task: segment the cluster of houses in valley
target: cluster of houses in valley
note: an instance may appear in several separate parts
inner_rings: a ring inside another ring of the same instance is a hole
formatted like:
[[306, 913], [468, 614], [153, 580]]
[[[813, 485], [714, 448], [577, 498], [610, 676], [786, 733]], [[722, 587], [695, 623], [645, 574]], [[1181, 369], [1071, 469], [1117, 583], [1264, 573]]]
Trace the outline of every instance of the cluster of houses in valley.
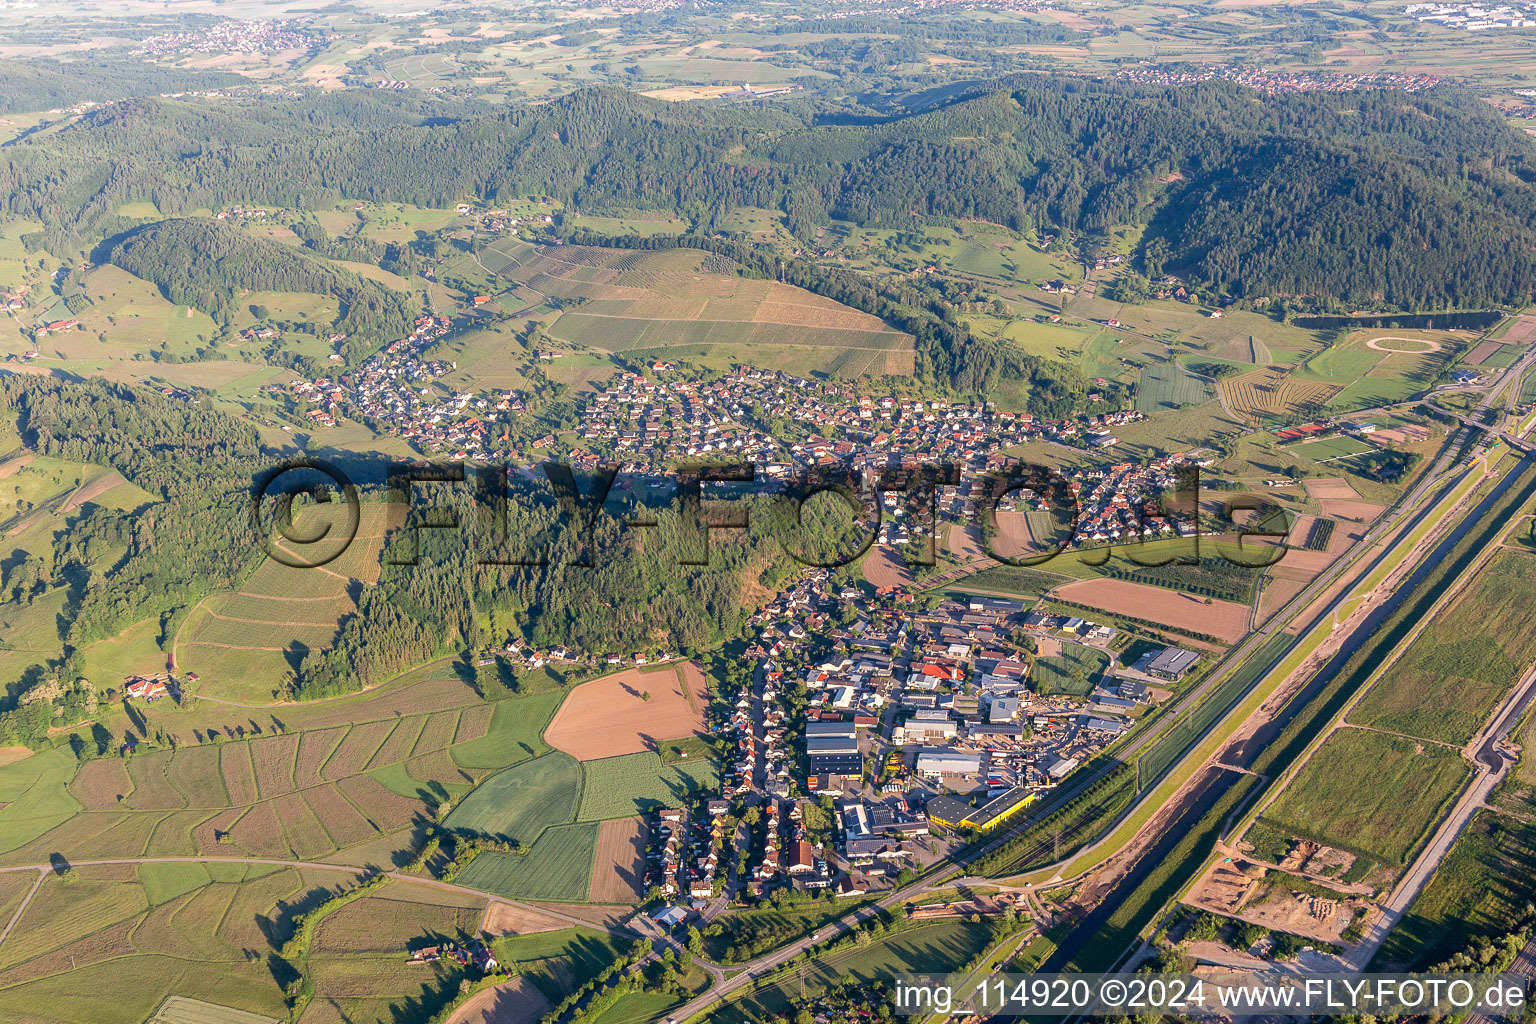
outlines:
[[462, 216], [477, 216], [479, 226], [487, 232], [517, 236], [522, 225], [549, 225], [553, 223], [553, 214], [539, 214], [528, 216], [513, 215], [504, 209], [493, 209], [476, 213], [475, 209], [470, 203], [458, 203], [455, 211]]
[[[367, 359], [356, 371], [336, 377], [269, 385], [268, 390], [287, 393], [311, 406], [304, 415], [311, 421], [329, 427], [348, 411], [370, 422], [383, 431], [410, 439], [420, 450], [443, 453], [458, 458], [487, 458], [493, 453], [492, 427], [525, 410], [523, 396], [513, 391], [443, 393], [431, 384], [454, 368], [450, 363], [422, 357], [423, 351], [446, 337], [452, 328], [448, 317], [426, 315], [416, 318], [411, 335], [394, 341]], [[344, 339], [344, 335], [332, 335], [332, 341]]]
[[324, 45], [336, 37], [315, 29], [304, 19], [254, 19], [241, 21], [219, 20], [197, 29], [164, 34], [144, 39], [135, 53], [154, 56], [178, 54], [191, 52], [214, 53], [252, 53], [288, 50], [305, 50]]
[[[1147, 62], [1118, 69], [1117, 77], [1145, 84], [1187, 86], [1218, 79], [1231, 81], [1266, 93], [1333, 92], [1349, 92], [1368, 89], [1387, 89], [1414, 92], [1430, 89], [1443, 83], [1445, 78], [1427, 73], [1382, 72], [1359, 73], [1329, 72], [1312, 72], [1295, 69], [1272, 69], [1230, 64], [1162, 65]], [[1472, 5], [1432, 5], [1421, 6], [1476, 6]]]
[[[1004, 475], [1019, 462], [1004, 451], [1036, 440], [1098, 454], [1117, 445], [1116, 427], [1144, 418], [1138, 410], [1120, 410], [1063, 421], [997, 410], [991, 403], [872, 397], [841, 384], [809, 380], [779, 371], [744, 368], [714, 379], [675, 376], [672, 364], [657, 364], [658, 379], [621, 371], [604, 387], [583, 395], [577, 412], [579, 447], [569, 447], [554, 433], [533, 440], [534, 446], [581, 469], [612, 461], [619, 466], [621, 489], [638, 479], [659, 487], [670, 485], [673, 459], [711, 456], [753, 466], [758, 489], [787, 486], [809, 467], [857, 473], [866, 481], [878, 481], [885, 473], [922, 467], [949, 467], [956, 481], [939, 487], [939, 510], [954, 521], [974, 520], [985, 496], [985, 475]], [[307, 419], [330, 426], [349, 413], [410, 441], [420, 451], [458, 459], [517, 462], [533, 458], [498, 428], [525, 410], [525, 397], [514, 390], [448, 392], [433, 384], [454, 366], [421, 354], [448, 334], [452, 325], [446, 317], [422, 316], [411, 334], [373, 355], [355, 373], [269, 386], [308, 403]], [[1180, 468], [1210, 464], [1208, 453], [1190, 452], [1161, 457], [1146, 463], [1115, 463], [1072, 470], [1066, 476], [1078, 507], [1077, 545], [1189, 532], [1196, 527], [1142, 514], [1148, 501], [1177, 483]], [[913, 498], [886, 491], [879, 543], [900, 545], [929, 532], [931, 509], [914, 509]], [[1047, 511], [1050, 496], [1017, 490], [999, 506], [999, 510]], [[776, 435], [786, 420], [800, 425], [810, 436], [787, 441]]]
[[[985, 402], [962, 403], [859, 394], [847, 385], [812, 380], [775, 370], [743, 368], [709, 381], [685, 376], [655, 379], [636, 373], [621, 373], [585, 400], [579, 442], [591, 455], [621, 459], [630, 473], [660, 472], [676, 457], [727, 453], [755, 464], [769, 478], [790, 475], [796, 466], [837, 465], [872, 469], [914, 460], [976, 467], [1001, 448], [1042, 440], [1082, 450], [1097, 450], [1114, 444], [1113, 428], [1145, 418], [1138, 410], [1118, 410], [1070, 420], [1044, 420], [1027, 413], [1004, 412]], [[805, 440], [784, 441], [776, 427], [790, 421], [812, 432]], [[657, 364], [652, 374], [666, 374], [665, 364]]]
[[[675, 458], [713, 455], [753, 466], [760, 487], [793, 480], [806, 467], [836, 468], [876, 480], [887, 471], [924, 466], [949, 466], [959, 479], [940, 490], [941, 507], [958, 520], [975, 512], [972, 501], [983, 474], [1003, 474], [1017, 463], [1004, 450], [1037, 441], [1098, 453], [1117, 445], [1116, 427], [1144, 418], [1138, 410], [1119, 410], [1063, 421], [997, 410], [992, 404], [860, 395], [849, 386], [800, 378], [780, 371], [744, 368], [711, 380], [677, 375], [671, 364], [657, 364], [658, 379], [621, 371], [604, 387], [584, 395], [577, 415], [579, 444], [565, 456], [578, 468], [616, 461], [622, 475], [663, 486]], [[330, 426], [349, 412], [410, 441], [420, 451], [462, 459], [516, 461], [531, 457], [496, 428], [526, 410], [524, 396], [512, 390], [447, 392], [433, 384], [454, 366], [421, 354], [452, 330], [447, 317], [418, 317], [411, 334], [386, 346], [350, 374], [269, 386], [309, 404], [307, 419]], [[1077, 544], [1169, 533], [1176, 525], [1136, 514], [1141, 503], [1172, 485], [1181, 466], [1205, 464], [1192, 453], [1178, 453], [1143, 464], [1122, 463], [1072, 471], [1070, 481], [1081, 512]], [[892, 515], [878, 540], [899, 545], [927, 531], [899, 521], [911, 506], [887, 493], [886, 508]], [[786, 420], [800, 425], [810, 436], [788, 442], [775, 435]], [[546, 434], [533, 443], [560, 458], [561, 438]], [[1035, 495], [1035, 507], [1043, 510], [1047, 496]]]
[[263, 208], [248, 208], [241, 205], [237, 205], [221, 210], [214, 215], [216, 219], [221, 220], [229, 219], [233, 220], [254, 219], [263, 220], [268, 217], [268, 211]]
[[[989, 403], [960, 403], [863, 396], [844, 386], [807, 380], [778, 371], [745, 368], [715, 380], [653, 380], [637, 373], [622, 373], [589, 398], [580, 415], [582, 447], [571, 454], [576, 465], [594, 466], [608, 458], [617, 462], [621, 472], [662, 486], [671, 459], [684, 456], [724, 456], [753, 466], [759, 485], [792, 481], [804, 467], [847, 469], [874, 481], [887, 471], [920, 466], [951, 465], [959, 481], [939, 488], [939, 509], [957, 522], [974, 517], [986, 496], [984, 474], [1004, 474], [1018, 462], [1002, 453], [1006, 448], [1038, 441], [1099, 453], [1119, 443], [1114, 428], [1144, 418], [1138, 410], [1124, 410], [1070, 420], [1043, 420], [1026, 413], [999, 412]], [[1079, 513], [1076, 545], [1194, 531], [1196, 527], [1141, 513], [1147, 501], [1178, 483], [1180, 469], [1211, 464], [1209, 454], [1190, 452], [1161, 457], [1146, 463], [1118, 463], [1070, 471], [1067, 476]], [[899, 545], [928, 531], [911, 520], [911, 502], [886, 491], [879, 543]], [[1018, 491], [998, 505], [1000, 510], [1046, 511], [1051, 496]], [[789, 419], [819, 432], [803, 440], [784, 442], [775, 438], [772, 424]]]

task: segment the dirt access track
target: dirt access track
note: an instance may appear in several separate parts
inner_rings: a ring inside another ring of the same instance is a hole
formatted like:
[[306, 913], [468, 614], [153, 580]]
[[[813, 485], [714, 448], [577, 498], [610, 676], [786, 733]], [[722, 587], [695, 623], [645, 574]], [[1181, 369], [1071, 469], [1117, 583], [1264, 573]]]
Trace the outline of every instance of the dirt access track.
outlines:
[[659, 742], [705, 733], [706, 684], [703, 672], [692, 663], [673, 663], [646, 669], [631, 669], [581, 684], [571, 692], [544, 733], [547, 744], [583, 761], [654, 750]]

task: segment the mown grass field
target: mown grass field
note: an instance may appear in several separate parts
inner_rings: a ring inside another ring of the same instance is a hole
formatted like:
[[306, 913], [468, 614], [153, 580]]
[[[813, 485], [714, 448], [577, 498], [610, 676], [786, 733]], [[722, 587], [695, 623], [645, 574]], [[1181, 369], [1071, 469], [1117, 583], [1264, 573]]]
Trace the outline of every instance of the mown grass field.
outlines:
[[26, 759], [0, 768], [0, 825], [0, 853], [7, 853], [32, 841], [73, 817], [82, 807], [65, 787], [76, 770], [75, 759], [64, 749], [52, 749], [36, 753]]
[[1374, 858], [1386, 864], [1405, 866], [1456, 796], [1471, 770], [1459, 751], [1360, 729], [1342, 728], [1326, 739], [1262, 817], [1294, 834]]
[[1348, 715], [1352, 723], [1450, 743], [1465, 743], [1478, 733], [1494, 709], [1536, 659], [1536, 625], [1528, 614], [1536, 597], [1536, 555], [1520, 550], [1498, 551], [1447, 610], [1433, 619]]
[[219, 330], [207, 313], [168, 302], [154, 285], [110, 264], [92, 269], [81, 283], [90, 304], [73, 317], [80, 321], [80, 328], [50, 334], [39, 342], [38, 349], [46, 356], [61, 359], [102, 359], [116, 362], [148, 357], [152, 352], [184, 358], [195, 358], [197, 350], [218, 336]]
[[718, 785], [718, 770], [714, 764], [706, 760], [665, 764], [656, 753], [649, 751], [583, 762], [581, 766], [584, 778], [579, 818], [582, 822], [627, 817], [640, 813], [647, 813], [661, 807], [680, 807], [699, 793], [714, 790]]
[[169, 996], [161, 1006], [148, 1024], [281, 1024], [274, 1018], [239, 1010], [219, 1004], [177, 996]]
[[1136, 408], [1148, 415], [1203, 404], [1214, 396], [1213, 386], [1175, 360], [1148, 364], [1142, 368], [1136, 398]]
[[550, 749], [541, 739], [542, 732], [565, 696], [564, 691], [531, 694], [512, 700], [497, 703], [484, 736], [455, 744], [451, 752], [455, 764], [470, 770], [484, 770], [540, 756]]

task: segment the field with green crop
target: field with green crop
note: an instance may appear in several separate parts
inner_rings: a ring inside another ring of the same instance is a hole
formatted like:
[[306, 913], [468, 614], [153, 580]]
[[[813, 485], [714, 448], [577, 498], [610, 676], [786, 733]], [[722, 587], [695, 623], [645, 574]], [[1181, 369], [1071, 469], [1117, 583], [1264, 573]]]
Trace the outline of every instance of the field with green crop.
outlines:
[[1427, 626], [1348, 715], [1352, 723], [1450, 743], [1466, 743], [1482, 728], [1494, 708], [1536, 660], [1536, 625], [1528, 614], [1536, 595], [1536, 556], [1522, 551], [1499, 551], [1467, 585], [1465, 591]]
[[1536, 878], [1528, 868], [1536, 857], [1536, 825], [1486, 810], [1478, 811], [1427, 884], [1390, 933], [1370, 968], [1374, 970], [1419, 970], [1443, 960], [1480, 937], [1497, 937], [1511, 930], [1527, 917], [1527, 907], [1536, 900]]
[[1457, 795], [1471, 770], [1460, 751], [1359, 729], [1344, 728], [1333, 733], [1317, 750], [1263, 816], [1293, 834], [1400, 866], [1405, 865]]
[[1110, 656], [1101, 650], [1074, 643], [1064, 643], [1061, 656], [1042, 657], [1036, 660], [1031, 676], [1031, 682], [1039, 693], [1064, 693], [1082, 696], [1090, 693], [1096, 681], [1109, 666]]
[[718, 769], [708, 761], [665, 764], [655, 752], [645, 752], [583, 762], [581, 767], [585, 777], [579, 820], [588, 821], [626, 817], [639, 813], [647, 813], [661, 807], [680, 807], [701, 793], [713, 791], [718, 785]]
[[547, 828], [525, 853], [481, 853], [455, 880], [460, 884], [515, 899], [578, 902], [587, 900], [600, 825], [593, 821]]
[[1355, 438], [1340, 436], [1288, 446], [1289, 454], [1319, 462], [1374, 451], [1375, 447]]
[[531, 694], [512, 701], [497, 702], [486, 733], [475, 739], [456, 743], [451, 752], [455, 764], [470, 770], [493, 768], [539, 756], [550, 750], [539, 737], [565, 696], [563, 691]]
[[28, 843], [74, 816], [82, 807], [65, 788], [76, 769], [75, 759], [65, 749], [51, 749], [34, 754], [26, 759], [0, 768], [0, 815], [0, 852], [9, 852]]
[[444, 823], [451, 829], [476, 832], [513, 840], [525, 846], [532, 844], [546, 828], [572, 821], [582, 794], [582, 766], [571, 756], [557, 751], [503, 770], [479, 785], [451, 811]]
[[1172, 360], [1148, 364], [1142, 368], [1136, 398], [1136, 409], [1149, 414], [1203, 404], [1211, 399], [1214, 393], [1212, 385], [1177, 362]]
[[996, 565], [990, 566], [970, 576], [958, 586], [963, 587], [973, 586], [983, 590], [1031, 596], [1041, 596], [1054, 587], [1071, 581], [1073, 577], [1044, 570], [1020, 566]]

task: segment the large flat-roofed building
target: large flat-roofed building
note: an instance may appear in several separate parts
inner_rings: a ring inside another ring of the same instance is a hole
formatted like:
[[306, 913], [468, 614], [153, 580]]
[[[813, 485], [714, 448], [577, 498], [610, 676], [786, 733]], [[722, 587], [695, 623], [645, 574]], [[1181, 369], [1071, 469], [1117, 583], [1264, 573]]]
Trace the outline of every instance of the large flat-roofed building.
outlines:
[[974, 775], [980, 773], [981, 755], [944, 749], [933, 749], [919, 753], [916, 764], [917, 773], [935, 776], [943, 774], [969, 774]]
[[992, 830], [1028, 806], [1036, 799], [1036, 795], [1025, 787], [1014, 787], [978, 808], [964, 820], [963, 824], [978, 831], [985, 832]]
[[929, 821], [951, 829], [958, 829], [972, 809], [969, 805], [951, 797], [941, 795], [930, 798], [925, 805], [925, 812]]
[[[847, 773], [857, 774], [862, 768], [862, 760], [853, 724], [847, 723], [808, 723], [807, 728], [806, 747], [811, 772], [815, 774], [832, 773], [838, 774]], [[812, 732], [817, 725], [829, 725], [845, 727], [836, 731]]]
[[958, 735], [959, 725], [946, 710], [917, 710], [903, 724], [893, 731], [892, 740], [898, 746], [910, 743], [927, 743], [953, 739]]
[[1196, 652], [1176, 647], [1171, 647], [1165, 649], [1153, 659], [1147, 667], [1147, 672], [1155, 677], [1171, 681], [1178, 681], [1191, 670], [1200, 659], [1200, 655]]
[[1024, 787], [1015, 787], [978, 807], [973, 807], [957, 799], [946, 796], [937, 796], [930, 799], [925, 809], [928, 820], [952, 829], [969, 829], [979, 832], [990, 832], [1034, 802], [1036, 795]]

